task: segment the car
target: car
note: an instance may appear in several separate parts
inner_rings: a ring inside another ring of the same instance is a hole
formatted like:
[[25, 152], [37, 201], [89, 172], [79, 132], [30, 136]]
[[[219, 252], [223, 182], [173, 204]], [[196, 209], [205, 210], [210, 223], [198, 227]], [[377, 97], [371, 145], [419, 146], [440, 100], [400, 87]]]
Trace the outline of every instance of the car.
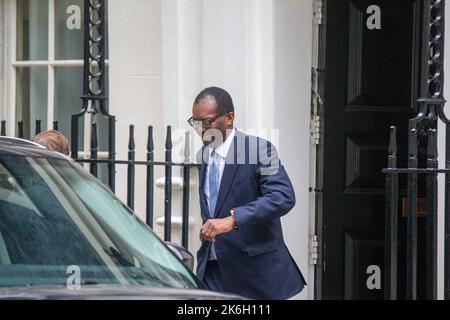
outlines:
[[236, 295], [212, 292], [205, 289], [190, 269], [193, 265], [193, 255], [174, 243], [165, 243], [130, 209], [124, 204], [103, 184], [89, 173], [78, 163], [66, 156], [46, 149], [30, 141], [14, 138], [0, 137], [0, 299], [201, 299], [244, 299]]

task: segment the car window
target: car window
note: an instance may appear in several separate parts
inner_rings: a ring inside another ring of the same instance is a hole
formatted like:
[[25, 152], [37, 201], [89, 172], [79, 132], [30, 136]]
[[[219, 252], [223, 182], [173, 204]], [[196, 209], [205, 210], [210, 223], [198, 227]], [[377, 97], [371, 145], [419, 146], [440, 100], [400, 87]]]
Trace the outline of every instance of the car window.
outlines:
[[77, 164], [66, 160], [12, 156], [0, 156], [0, 286], [47, 284], [65, 284], [68, 277], [67, 269], [72, 266], [79, 267], [81, 284], [151, 285], [181, 288], [198, 286], [195, 278], [147, 226], [98, 181]]

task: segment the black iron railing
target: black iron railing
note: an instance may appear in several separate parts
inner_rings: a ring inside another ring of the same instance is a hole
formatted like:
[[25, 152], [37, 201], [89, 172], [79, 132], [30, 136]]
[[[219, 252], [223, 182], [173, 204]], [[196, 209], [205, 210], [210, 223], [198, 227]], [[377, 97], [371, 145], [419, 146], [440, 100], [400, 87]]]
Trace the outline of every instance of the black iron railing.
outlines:
[[[172, 227], [171, 223], [172, 217], [172, 167], [181, 167], [183, 174], [182, 197], [182, 224], [181, 245], [187, 248], [189, 239], [188, 234], [189, 233], [190, 179], [191, 169], [197, 165], [194, 163], [190, 162], [190, 132], [185, 132], [184, 158], [184, 162], [172, 162], [172, 148], [171, 127], [167, 126], [165, 157], [165, 161], [154, 161], [154, 152], [153, 127], [148, 125], [147, 150], [147, 160], [135, 160], [135, 152], [134, 125], [129, 125], [128, 160], [111, 159], [109, 158], [103, 159], [98, 157], [98, 136], [96, 123], [92, 123], [90, 142], [90, 154], [88, 158], [76, 156], [71, 155], [76, 162], [88, 164], [90, 173], [96, 177], [98, 176], [98, 166], [101, 164], [107, 164], [109, 168], [119, 165], [127, 165], [127, 195], [126, 202], [128, 207], [134, 210], [135, 204], [135, 171], [136, 166], [146, 166], [145, 199], [145, 221], [153, 229], [154, 211], [154, 186], [155, 182], [154, 177], [155, 167], [165, 167], [164, 208], [164, 241], [172, 241], [171, 231]], [[17, 122], [17, 138], [24, 138], [23, 121]], [[0, 135], [6, 136], [6, 120], [0, 121]], [[35, 134], [41, 133], [40, 118], [35, 121], [36, 127]], [[58, 121], [53, 121], [53, 129], [58, 130]], [[116, 171], [112, 172], [113, 180], [108, 179], [109, 182], [115, 180]]]
[[[71, 116], [71, 154], [75, 159], [78, 155], [78, 125], [79, 119], [87, 113], [95, 114], [99, 113], [108, 120], [108, 159], [111, 160], [108, 164], [108, 184], [113, 192], [115, 189], [115, 164], [113, 160], [115, 159], [115, 124], [116, 120], [114, 115], [109, 114], [106, 105], [107, 96], [106, 89], [105, 54], [106, 50], [105, 41], [105, 0], [84, 0], [84, 41], [83, 58], [84, 62], [83, 67], [83, 91], [81, 96], [82, 106], [81, 110]], [[94, 165], [94, 171], [96, 170]]]
[[[75, 158], [75, 161], [90, 164], [90, 173], [97, 177], [97, 166], [103, 163], [117, 165], [127, 165], [127, 206], [134, 210], [135, 202], [135, 170], [136, 166], [146, 166], [146, 223], [153, 229], [154, 205], [154, 172], [156, 166], [163, 166], [165, 170], [164, 205], [164, 241], [172, 241], [171, 232], [172, 228], [171, 224], [172, 216], [172, 167], [182, 167], [183, 174], [182, 199], [182, 245], [187, 248], [188, 244], [189, 220], [189, 202], [190, 192], [189, 188], [191, 169], [197, 165], [189, 161], [190, 150], [189, 148], [190, 134], [186, 131], [184, 153], [184, 162], [178, 163], [172, 161], [172, 148], [171, 127], [167, 126], [165, 158], [165, 161], [154, 161], [154, 152], [153, 129], [152, 125], [148, 127], [147, 153], [147, 160], [135, 160], [134, 124], [129, 126], [128, 160], [108, 159], [99, 159], [97, 156], [97, 127], [93, 123], [91, 133], [91, 155], [89, 159]], [[115, 179], [115, 170], [112, 177]]]
[[[419, 111], [418, 115], [409, 121], [408, 142], [408, 168], [397, 168], [397, 151], [396, 128], [391, 126], [388, 161], [388, 168], [383, 170], [386, 175], [386, 211], [385, 234], [385, 299], [398, 299], [398, 241], [398, 206], [399, 188], [398, 181], [399, 175], [407, 175], [407, 210], [406, 241], [407, 250], [406, 257], [406, 299], [417, 299], [418, 229], [417, 209], [418, 197], [418, 180], [420, 176], [425, 175], [426, 186], [425, 247], [425, 299], [437, 299], [437, 245], [438, 239], [437, 200], [437, 178], [439, 173], [445, 173], [445, 265], [444, 269], [445, 285], [445, 298], [450, 299], [449, 291], [450, 263], [450, 245], [449, 241], [450, 229], [450, 122], [445, 115], [443, 109], [446, 101], [443, 96], [444, 36], [444, 24], [445, 0], [423, 0], [422, 70], [421, 75], [421, 97], [418, 101]], [[439, 118], [446, 124], [446, 158], [445, 169], [438, 169], [437, 139], [436, 122]], [[419, 167], [419, 132], [424, 136], [426, 141], [422, 141], [422, 149], [426, 150], [425, 166]]]

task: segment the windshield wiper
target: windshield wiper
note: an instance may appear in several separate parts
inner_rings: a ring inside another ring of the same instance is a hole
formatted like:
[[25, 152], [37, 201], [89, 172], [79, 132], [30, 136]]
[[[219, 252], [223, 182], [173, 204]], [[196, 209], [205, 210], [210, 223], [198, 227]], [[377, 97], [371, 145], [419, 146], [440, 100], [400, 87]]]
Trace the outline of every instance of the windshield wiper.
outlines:
[[109, 247], [110, 252], [109, 252], [105, 250], [105, 252], [116, 260], [121, 266], [128, 267], [134, 267], [134, 264], [133, 264], [125, 258], [124, 257], [119, 251], [112, 247]]
[[149, 280], [157, 283], [165, 287], [174, 287], [170, 283], [156, 276], [141, 268], [137, 267], [126, 259], [119, 251], [112, 247], [109, 247], [110, 252], [106, 251], [111, 257], [115, 258], [118, 263], [123, 266], [127, 274], [134, 280], [140, 282], [140, 284], [146, 284], [141, 282], [143, 280]]
[[98, 285], [99, 283], [97, 281], [93, 280], [85, 280], [81, 282], [81, 285]]

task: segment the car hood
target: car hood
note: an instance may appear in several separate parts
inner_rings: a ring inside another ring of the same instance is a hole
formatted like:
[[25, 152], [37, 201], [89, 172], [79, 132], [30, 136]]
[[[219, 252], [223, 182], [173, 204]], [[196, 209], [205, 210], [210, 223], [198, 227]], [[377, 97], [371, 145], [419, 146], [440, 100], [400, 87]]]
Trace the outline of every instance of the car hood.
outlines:
[[246, 298], [235, 295], [218, 293], [210, 291], [195, 289], [179, 289], [158, 287], [138, 286], [130, 286], [91, 285], [87, 286], [83, 286], [79, 289], [69, 289], [64, 286], [41, 286], [0, 288], [0, 300], [4, 299], [13, 300], [19, 299], [20, 300], [241, 300]]

